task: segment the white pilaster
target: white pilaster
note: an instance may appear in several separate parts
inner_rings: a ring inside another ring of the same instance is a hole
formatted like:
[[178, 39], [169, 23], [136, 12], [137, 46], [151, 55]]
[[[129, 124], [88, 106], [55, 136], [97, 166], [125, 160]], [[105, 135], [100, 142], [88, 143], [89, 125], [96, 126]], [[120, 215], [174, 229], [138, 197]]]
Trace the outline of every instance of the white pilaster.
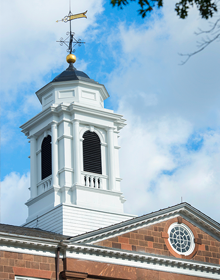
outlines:
[[30, 139], [30, 157], [31, 175], [31, 198], [33, 198], [37, 196], [37, 166], [36, 149], [36, 139], [33, 135]]
[[81, 171], [80, 168], [80, 152], [79, 135], [79, 121], [77, 120], [73, 120], [73, 148], [74, 166], [74, 183], [76, 184], [80, 184]]
[[59, 182], [58, 184], [58, 150], [57, 133], [57, 124], [53, 122], [51, 125], [52, 143], [52, 178], [53, 186], [58, 186]]
[[109, 190], [115, 190], [115, 174], [114, 157], [114, 141], [113, 128], [109, 128], [107, 133], [108, 143], [108, 157], [109, 175]]

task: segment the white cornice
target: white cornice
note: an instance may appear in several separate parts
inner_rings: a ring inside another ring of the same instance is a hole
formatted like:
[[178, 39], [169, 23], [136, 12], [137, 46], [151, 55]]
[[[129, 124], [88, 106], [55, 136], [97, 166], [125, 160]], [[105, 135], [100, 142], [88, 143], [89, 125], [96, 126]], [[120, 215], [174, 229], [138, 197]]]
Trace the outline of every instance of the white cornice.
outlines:
[[[113, 110], [103, 109], [97, 108], [80, 104], [76, 102], [74, 102], [70, 104], [63, 104], [55, 105], [55, 104], [42, 111], [34, 117], [25, 123], [21, 126], [19, 127], [21, 128], [23, 133], [27, 134], [31, 127], [39, 122], [41, 122], [43, 118], [54, 115], [58, 117], [61, 112], [66, 112], [70, 114], [72, 114], [76, 112], [79, 112], [93, 115], [97, 117], [98, 116], [108, 119], [114, 122], [117, 126], [122, 127], [126, 125], [125, 123], [125, 119], [122, 118], [122, 115], [117, 114], [112, 111]], [[65, 121], [67, 121], [66, 118]]]
[[139, 252], [127, 251], [119, 249], [102, 247], [94, 245], [73, 244], [68, 240], [55, 240], [46, 238], [6, 233], [4, 232], [0, 232], [0, 243], [1, 241], [0, 249], [3, 250], [22, 253], [36, 254], [44, 256], [51, 256], [55, 257], [55, 252], [57, 247], [62, 247], [61, 257], [65, 255], [65, 257], [98, 262], [107, 263], [125, 266], [135, 267], [154, 270], [193, 276], [202, 277], [210, 279], [220, 279], [220, 266], [218, 265], [190, 260], [184, 259], [180, 259], [172, 257]]
[[125, 266], [137, 267], [141, 268], [181, 274], [194, 276], [201, 277], [206, 277], [210, 279], [220, 279], [220, 268], [218, 265], [206, 263], [183, 259], [177, 259], [177, 258], [138, 252], [128, 251], [103, 247], [88, 245], [78, 245], [74, 244], [70, 245], [65, 241], [63, 243], [67, 245], [66, 252], [66, 257], [92, 261], [102, 262]]
[[187, 203], [183, 203], [178, 205], [164, 209], [142, 216], [119, 223], [105, 228], [88, 233], [82, 234], [71, 239], [73, 242], [77, 242], [82, 243], [80, 242], [92, 243], [100, 241], [114, 236], [123, 234], [128, 232], [134, 230], [148, 226], [152, 224], [161, 222], [161, 221], [169, 219], [175, 217], [179, 215], [185, 215], [186, 220], [189, 217], [191, 220], [191, 222], [195, 222], [200, 225], [203, 230], [204, 226], [209, 232], [215, 238], [220, 241], [220, 229], [219, 224], [196, 209]]
[[56, 240], [39, 237], [34, 237], [25, 235], [21, 235], [8, 233], [0, 232], [0, 241], [3, 242], [18, 244], [23, 246], [27, 245], [30, 246], [30, 245], [35, 247], [36, 246], [40, 247], [53, 248], [57, 248], [58, 245], [61, 240], [61, 237], [60, 240]]

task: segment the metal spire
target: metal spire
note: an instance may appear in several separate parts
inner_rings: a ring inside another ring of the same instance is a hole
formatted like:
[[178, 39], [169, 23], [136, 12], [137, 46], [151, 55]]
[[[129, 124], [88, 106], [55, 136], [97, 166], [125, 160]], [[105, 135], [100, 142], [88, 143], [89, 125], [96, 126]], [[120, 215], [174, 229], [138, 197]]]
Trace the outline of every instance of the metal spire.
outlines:
[[61, 46], [64, 44], [68, 47], [67, 52], [69, 52], [69, 54], [71, 54], [76, 51], [75, 50], [74, 47], [77, 45], [82, 46], [80, 45], [85, 43], [86, 42], [82, 42], [81, 39], [78, 39], [78, 40], [74, 37], [75, 33], [73, 31], [72, 33], [71, 24], [72, 20], [80, 18], [87, 18], [86, 14], [87, 12], [87, 11], [83, 13], [76, 14], [72, 14], [71, 9], [71, 0], [70, 0], [69, 5], [69, 14], [62, 19], [61, 20], [57, 20], [57, 22], [61, 21], [67, 23], [69, 20], [70, 25], [69, 26], [69, 32], [66, 33], [67, 37], [68, 38], [64, 39], [61, 37], [59, 41], [56, 42], [59, 42]]

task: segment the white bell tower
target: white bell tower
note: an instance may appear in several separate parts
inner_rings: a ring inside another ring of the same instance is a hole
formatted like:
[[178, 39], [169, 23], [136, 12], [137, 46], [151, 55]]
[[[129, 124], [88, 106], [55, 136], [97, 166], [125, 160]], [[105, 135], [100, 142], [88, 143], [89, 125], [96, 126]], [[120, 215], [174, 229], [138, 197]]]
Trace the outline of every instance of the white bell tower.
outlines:
[[31, 183], [30, 188], [31, 198], [27, 201], [28, 211], [28, 217], [24, 226], [38, 228], [66, 235], [74, 235], [104, 227], [134, 217], [123, 213], [123, 204], [125, 200], [120, 189], [119, 159], [118, 154], [119, 149], [118, 142], [119, 132], [125, 125], [125, 121], [122, 116], [104, 108], [104, 100], [109, 97], [108, 93], [104, 85], [98, 83], [91, 79], [83, 72], [76, 70], [70, 58], [68, 68], [40, 90], [36, 94], [42, 105], [42, 111], [30, 120], [20, 127], [30, 141]]

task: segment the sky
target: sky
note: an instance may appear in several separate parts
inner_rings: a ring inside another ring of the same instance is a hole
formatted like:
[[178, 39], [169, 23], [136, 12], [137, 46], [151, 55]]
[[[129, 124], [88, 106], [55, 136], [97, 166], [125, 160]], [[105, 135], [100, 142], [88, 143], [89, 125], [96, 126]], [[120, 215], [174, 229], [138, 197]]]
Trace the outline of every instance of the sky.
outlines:
[[[87, 43], [76, 49], [77, 62], [74, 67], [87, 73], [89, 77], [106, 86], [110, 96], [105, 102], [105, 107], [123, 115], [128, 125], [120, 132], [120, 171], [122, 179], [121, 188], [127, 201], [124, 206], [125, 213], [140, 215], [178, 204], [182, 201], [187, 202], [220, 223], [220, 94], [219, 71], [220, 60], [219, 51], [219, 42], [215, 42], [202, 52], [194, 56], [185, 64], [181, 65], [183, 57], [179, 55], [196, 51], [199, 38], [194, 34], [200, 28], [205, 30], [209, 28], [209, 21], [201, 20], [196, 9], [191, 9], [188, 18], [184, 20], [179, 19], [174, 11], [175, 0], [165, 1], [163, 9], [155, 10], [143, 20], [137, 13], [138, 7], [135, 2], [122, 10], [111, 7], [109, 0], [72, 0], [72, 13], [79, 13], [88, 10], [86, 19], [75, 20], [72, 25], [76, 38], [80, 38]], [[41, 111], [41, 105], [34, 93], [68, 67], [65, 59], [67, 53], [65, 47], [56, 42], [60, 37], [64, 37], [69, 27], [64, 23], [55, 21], [61, 19], [68, 13], [69, 0], [19, 0], [0, 0], [1, 35], [0, 58], [1, 127], [1, 223], [20, 225], [24, 223], [27, 217], [27, 208], [24, 203], [29, 199], [30, 173], [30, 150], [28, 139], [21, 132], [20, 126]]]

